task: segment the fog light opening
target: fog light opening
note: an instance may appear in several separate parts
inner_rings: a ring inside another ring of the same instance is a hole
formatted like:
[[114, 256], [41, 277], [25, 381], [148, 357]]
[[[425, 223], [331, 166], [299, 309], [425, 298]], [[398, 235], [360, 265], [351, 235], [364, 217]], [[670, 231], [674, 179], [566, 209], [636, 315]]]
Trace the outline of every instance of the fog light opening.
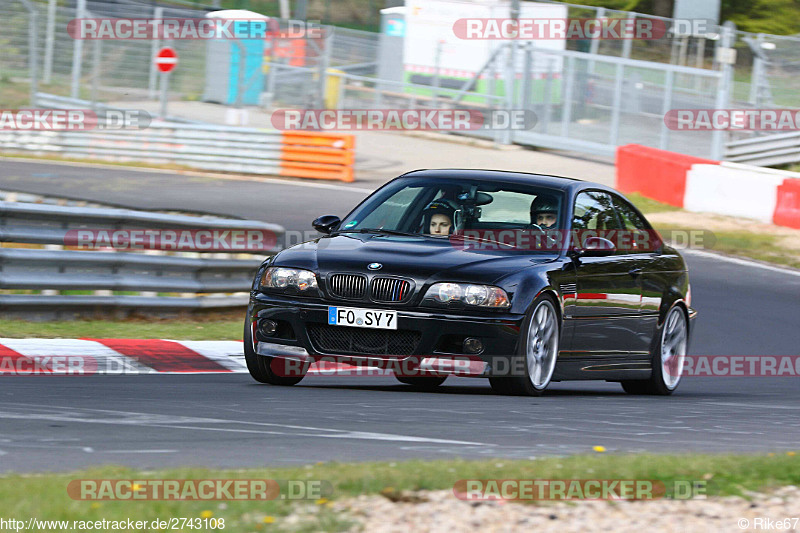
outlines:
[[262, 320], [259, 325], [259, 330], [261, 334], [267, 337], [270, 337], [275, 335], [277, 328], [277, 322], [270, 320]]
[[482, 352], [484, 347], [480, 339], [469, 337], [463, 341], [463, 349], [465, 353], [472, 354], [478, 354]]

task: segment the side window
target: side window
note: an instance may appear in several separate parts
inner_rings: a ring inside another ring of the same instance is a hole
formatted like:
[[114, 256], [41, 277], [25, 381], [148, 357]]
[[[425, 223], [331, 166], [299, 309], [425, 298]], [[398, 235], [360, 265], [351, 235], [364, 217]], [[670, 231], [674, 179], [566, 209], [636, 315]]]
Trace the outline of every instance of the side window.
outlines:
[[612, 195], [613, 203], [626, 234], [622, 236], [625, 242], [629, 242], [632, 253], [652, 252], [656, 250], [660, 244], [660, 239], [650, 226], [636, 211], [627, 201], [616, 195]]
[[613, 206], [611, 198], [607, 193], [599, 191], [583, 191], [576, 196], [572, 225], [572, 229], [577, 230], [576, 237], [581, 241], [575, 244], [583, 247], [585, 238], [590, 236], [582, 233], [589, 230], [597, 236], [603, 236], [602, 232], [609, 230], [618, 230], [620, 225]]
[[580, 193], [576, 198], [572, 225], [573, 229], [582, 230], [602, 230], [619, 229], [619, 223], [613, 208], [611, 199], [609, 195], [603, 192], [597, 191], [586, 191]]
[[648, 230], [649, 227], [628, 202], [619, 197], [614, 195], [612, 197], [614, 206], [624, 227], [622, 229], [631, 230]]

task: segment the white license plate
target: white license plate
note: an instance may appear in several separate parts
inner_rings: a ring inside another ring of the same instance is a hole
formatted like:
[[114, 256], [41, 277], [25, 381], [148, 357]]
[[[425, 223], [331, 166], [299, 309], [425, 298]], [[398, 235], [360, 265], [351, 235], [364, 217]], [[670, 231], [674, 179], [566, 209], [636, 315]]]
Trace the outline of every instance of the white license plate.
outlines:
[[328, 306], [328, 324], [332, 325], [356, 327], [397, 330], [397, 311], [392, 311]]

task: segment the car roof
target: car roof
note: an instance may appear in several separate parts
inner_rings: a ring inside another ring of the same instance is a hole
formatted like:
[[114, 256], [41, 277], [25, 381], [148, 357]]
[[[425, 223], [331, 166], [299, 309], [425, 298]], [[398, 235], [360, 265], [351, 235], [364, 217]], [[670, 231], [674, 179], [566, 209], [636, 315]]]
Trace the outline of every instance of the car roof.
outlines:
[[397, 178], [404, 178], [409, 177], [447, 179], [471, 179], [512, 183], [521, 183], [558, 189], [573, 192], [585, 189], [599, 189], [617, 193], [613, 188], [600, 184], [569, 177], [541, 174], [501, 170], [446, 168], [442, 169], [425, 169], [410, 171]]

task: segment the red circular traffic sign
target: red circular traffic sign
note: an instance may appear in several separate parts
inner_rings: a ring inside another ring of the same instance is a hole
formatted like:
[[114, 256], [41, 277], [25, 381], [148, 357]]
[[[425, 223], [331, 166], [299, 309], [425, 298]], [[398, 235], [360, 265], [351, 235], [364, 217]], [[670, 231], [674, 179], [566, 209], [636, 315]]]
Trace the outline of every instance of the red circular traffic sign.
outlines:
[[160, 49], [154, 60], [155, 64], [161, 72], [169, 72], [174, 69], [178, 62], [178, 57], [176, 51], [170, 47], [165, 47]]

